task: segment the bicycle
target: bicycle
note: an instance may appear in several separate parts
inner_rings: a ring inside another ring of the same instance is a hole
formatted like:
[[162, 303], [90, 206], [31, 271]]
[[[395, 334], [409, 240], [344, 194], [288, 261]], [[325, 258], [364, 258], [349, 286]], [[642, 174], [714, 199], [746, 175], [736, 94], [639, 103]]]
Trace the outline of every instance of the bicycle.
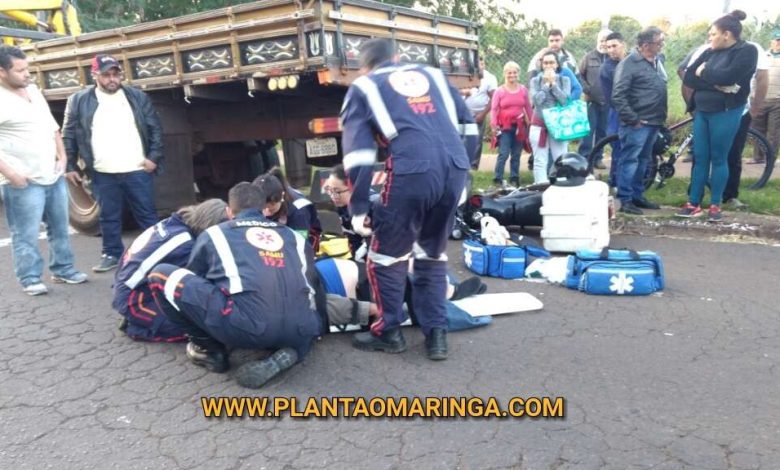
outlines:
[[[676, 162], [688, 152], [692, 152], [693, 133], [692, 126], [693, 118], [689, 117], [668, 127], [663, 127], [657, 139], [662, 141], [655, 144], [651, 162], [645, 176], [645, 186], [648, 190], [654, 183], [658, 189], [663, 187], [666, 181], [674, 176]], [[749, 128], [743, 156], [753, 155], [753, 150], [757, 149], [764, 156], [765, 162], [760, 175], [756, 181], [747, 187], [752, 190], [757, 190], [763, 188], [769, 180], [774, 168], [776, 155], [770, 144], [764, 135], [753, 128]], [[592, 174], [596, 155], [608, 145], [618, 140], [618, 135], [610, 135], [597, 142], [588, 156], [589, 168]]]

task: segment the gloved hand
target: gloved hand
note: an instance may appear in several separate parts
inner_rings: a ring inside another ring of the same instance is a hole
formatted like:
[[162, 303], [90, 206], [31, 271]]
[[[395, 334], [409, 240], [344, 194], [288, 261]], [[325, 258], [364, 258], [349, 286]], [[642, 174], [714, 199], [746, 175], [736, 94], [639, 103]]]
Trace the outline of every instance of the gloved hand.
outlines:
[[355, 233], [364, 237], [369, 237], [372, 233], [370, 226], [370, 219], [367, 219], [366, 214], [352, 216], [351, 220], [352, 228]]

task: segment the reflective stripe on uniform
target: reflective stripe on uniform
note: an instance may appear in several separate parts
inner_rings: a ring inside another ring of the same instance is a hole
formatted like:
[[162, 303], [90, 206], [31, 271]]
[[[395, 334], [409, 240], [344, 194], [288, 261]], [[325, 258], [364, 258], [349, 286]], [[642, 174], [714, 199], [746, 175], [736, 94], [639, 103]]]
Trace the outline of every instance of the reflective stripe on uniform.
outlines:
[[429, 67], [423, 67], [431, 76], [439, 91], [451, 121], [457, 131], [459, 128], [456, 106], [449, 89], [446, 79], [440, 70]]
[[194, 273], [184, 268], [179, 268], [171, 273], [165, 282], [164, 291], [164, 295], [166, 299], [176, 310], [180, 310], [175, 300], [175, 292], [177, 285], [185, 275], [194, 275]]
[[296, 247], [298, 256], [301, 261], [301, 271], [303, 279], [309, 291], [309, 300], [311, 309], [315, 309], [314, 290], [310, 284], [307, 275], [308, 266], [305, 248], [307, 243], [306, 239], [296, 232], [292, 231], [295, 237]]
[[206, 230], [211, 238], [221, 262], [225, 275], [229, 281], [229, 292], [232, 294], [242, 292], [243, 288], [242, 282], [239, 274], [237, 265], [232, 252], [223, 232], [218, 226], [213, 226]]
[[394, 257], [376, 252], [370, 249], [367, 256], [370, 260], [379, 265], [384, 266], [390, 266], [399, 262], [404, 262], [409, 260], [411, 256], [411, 252], [406, 254], [399, 257]]
[[133, 289], [137, 287], [144, 279], [150, 270], [159, 263], [166, 256], [183, 244], [193, 239], [188, 232], [183, 232], [173, 237], [155, 250], [140, 264], [138, 268], [125, 283], [128, 288]]
[[438, 258], [430, 258], [427, 254], [416, 241], [413, 246], [412, 253], [415, 260], [420, 260], [437, 261], [444, 262], [448, 261], [448, 257], [446, 253], [442, 253]]
[[356, 87], [361, 90], [364, 95], [382, 134], [389, 140], [394, 139], [398, 134], [397, 130], [378, 89], [375, 83], [367, 76], [363, 76], [352, 82]]
[[377, 151], [376, 147], [371, 149], [359, 149], [348, 153], [343, 159], [343, 165], [345, 170], [347, 171], [353, 168], [361, 166], [373, 166], [376, 161]]
[[477, 124], [473, 123], [469, 123], [467, 124], [463, 124], [459, 126], [461, 136], [474, 135], [479, 135], [479, 128]]
[[398, 71], [403, 71], [411, 69], [415, 69], [419, 66], [415, 64], [407, 64], [401, 66], [395, 65], [386, 67], [378, 68], [371, 73], [375, 74], [379, 74], [390, 73]]
[[309, 200], [305, 198], [300, 198], [293, 201], [292, 205], [298, 209], [302, 209], [302, 208], [312, 204], [313, 203]]

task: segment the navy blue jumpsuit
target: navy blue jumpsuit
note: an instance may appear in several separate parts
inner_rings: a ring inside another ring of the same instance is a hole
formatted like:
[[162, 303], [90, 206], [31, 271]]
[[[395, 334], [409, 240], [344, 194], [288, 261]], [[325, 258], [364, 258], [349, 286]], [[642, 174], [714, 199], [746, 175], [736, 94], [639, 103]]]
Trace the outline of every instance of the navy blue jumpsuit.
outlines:
[[236, 219], [208, 228], [196, 241], [187, 268], [164, 264], [156, 266], [149, 276], [149, 282], [156, 298], [164, 308], [169, 318], [182, 326], [195, 343], [208, 349], [233, 348], [264, 349], [295, 348], [301, 360], [309, 351], [313, 340], [321, 333], [321, 317], [315, 310], [313, 252], [304, 238], [289, 228], [267, 219], [258, 210], [243, 210]]
[[137, 340], [174, 342], [186, 340], [181, 328], [170, 322], [157, 305], [147, 284], [147, 275], [152, 268], [160, 263], [167, 263], [183, 267], [188, 262], [194, 242], [191, 232], [179, 215], [175, 213], [169, 217], [148, 228], [134, 241], [121, 258], [114, 279], [114, 297], [111, 306], [128, 320], [127, 335]]
[[286, 225], [304, 235], [311, 244], [315, 252], [317, 251], [322, 230], [321, 222], [319, 220], [316, 208], [313, 203], [297, 190], [290, 188], [292, 203], [288, 205]]
[[[354, 215], [371, 214], [372, 236], [367, 263], [369, 281], [380, 316], [370, 329], [378, 337], [386, 329], [398, 327], [405, 317], [402, 308], [409, 259], [414, 256], [414, 306], [424, 334], [429, 335], [431, 328], [446, 328], [445, 300], [446, 292], [446, 246], [458, 200], [462, 192], [470, 165], [469, 158], [478, 142], [478, 129], [471, 114], [455, 88], [449, 85], [440, 70], [427, 66], [386, 62], [370, 73], [355, 80], [348, 90], [342, 110], [344, 164], [353, 191], [349, 211]], [[369, 197], [373, 168], [377, 158], [377, 140], [386, 142], [389, 157], [386, 162], [387, 179], [379, 200], [370, 205]]]

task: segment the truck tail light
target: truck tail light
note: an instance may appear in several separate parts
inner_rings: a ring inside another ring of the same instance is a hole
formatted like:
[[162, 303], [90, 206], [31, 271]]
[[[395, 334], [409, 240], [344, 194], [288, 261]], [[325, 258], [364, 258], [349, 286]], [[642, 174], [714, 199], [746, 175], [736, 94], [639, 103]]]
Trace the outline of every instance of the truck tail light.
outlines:
[[339, 117], [328, 117], [324, 118], [316, 118], [309, 121], [309, 130], [315, 134], [320, 134], [337, 133], [342, 131], [341, 123]]

